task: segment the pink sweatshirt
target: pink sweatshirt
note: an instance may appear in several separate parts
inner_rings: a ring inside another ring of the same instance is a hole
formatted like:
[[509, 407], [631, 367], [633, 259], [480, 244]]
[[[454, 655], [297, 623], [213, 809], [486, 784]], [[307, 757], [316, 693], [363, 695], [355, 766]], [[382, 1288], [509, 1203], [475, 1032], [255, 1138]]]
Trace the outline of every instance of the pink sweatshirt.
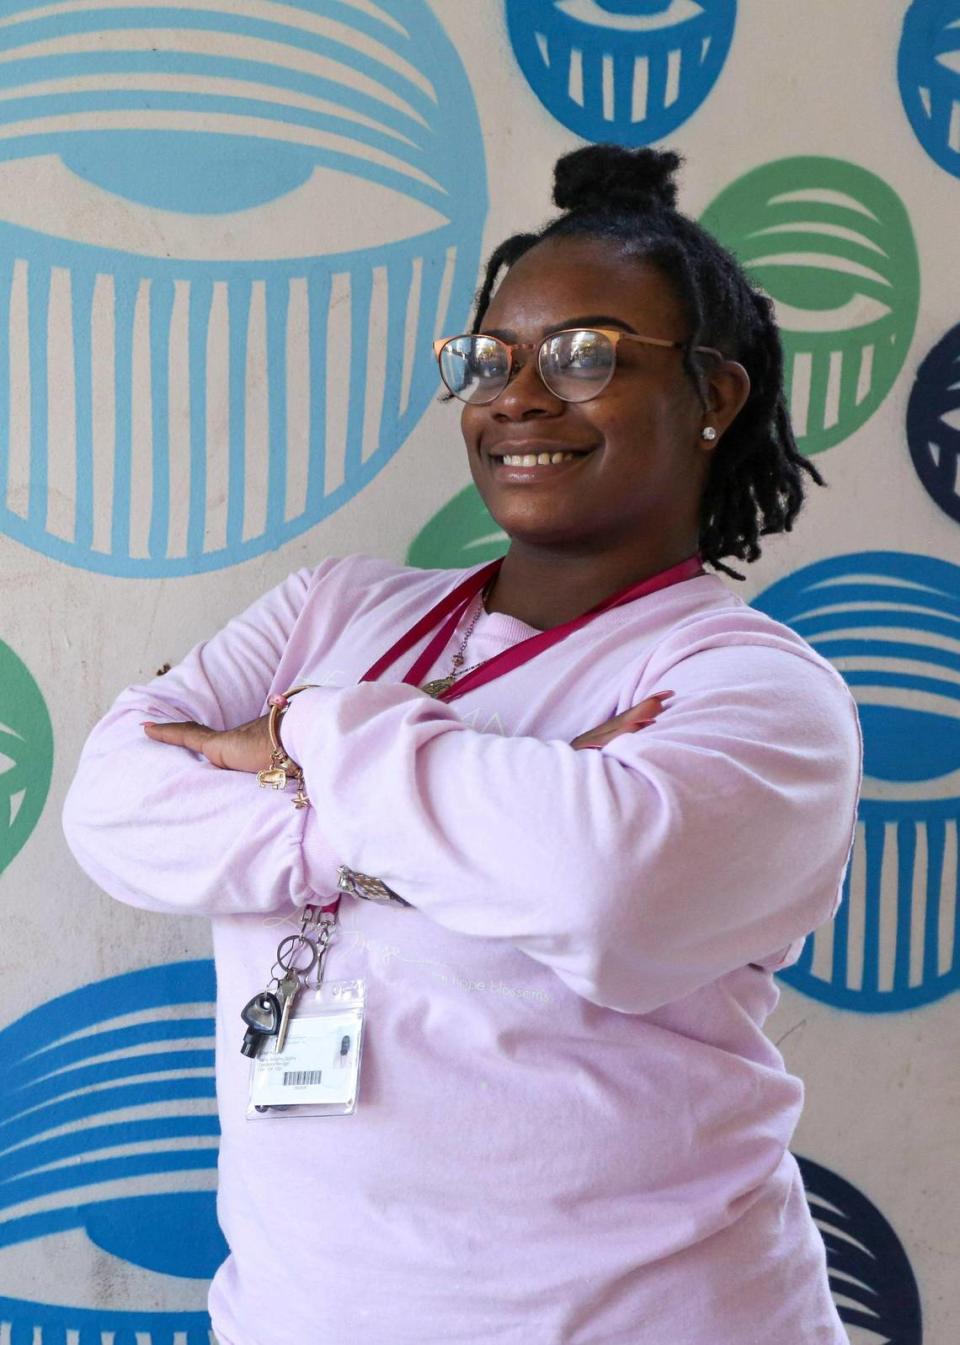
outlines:
[[[799, 638], [703, 575], [609, 612], [525, 666], [445, 706], [400, 683], [409, 654], [378, 683], [356, 684], [366, 668], [463, 576], [353, 557], [295, 573], [161, 679], [125, 691], [90, 736], [64, 810], [67, 839], [82, 866], [111, 896], [147, 910], [212, 917], [219, 996], [217, 1075], [222, 1131], [219, 1214], [232, 1253], [213, 1280], [209, 1307], [221, 1345], [846, 1345], [828, 1287], [824, 1250], [788, 1146], [802, 1108], [803, 1087], [761, 1029], [780, 996], [771, 971], [796, 961], [806, 935], [834, 915], [853, 834], [861, 751], [854, 703], [839, 675]], [[326, 977], [366, 979], [368, 1006], [359, 1109], [353, 1116], [248, 1122], [240, 1008], [265, 984], [286, 914], [333, 891], [339, 864], [379, 877], [413, 904], [409, 910], [345, 898]], [[311, 808], [144, 735], [141, 719], [195, 719], [222, 730], [264, 714], [268, 694], [303, 681], [323, 684], [296, 697], [282, 723], [285, 748], [303, 766]], [[677, 694], [656, 724], [593, 752], [569, 747], [575, 735], [664, 688]], [[515, 618], [484, 613], [468, 643], [470, 664], [533, 633]], [[448, 672], [456, 637], [431, 675]]]

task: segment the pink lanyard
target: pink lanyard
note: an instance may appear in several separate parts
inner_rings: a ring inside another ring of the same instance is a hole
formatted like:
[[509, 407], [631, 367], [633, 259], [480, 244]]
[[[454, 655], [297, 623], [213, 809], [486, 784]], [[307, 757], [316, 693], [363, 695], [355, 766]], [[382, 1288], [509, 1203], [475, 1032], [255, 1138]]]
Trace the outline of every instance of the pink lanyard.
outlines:
[[[623, 589], [573, 620], [527, 638], [483, 663], [440, 694], [437, 699], [449, 702], [523, 665], [589, 623], [600, 614], [704, 573], [698, 554], [646, 580]], [[476, 596], [498, 572], [502, 563], [501, 557], [471, 574], [412, 627], [362, 676], [361, 682], [375, 680], [399, 658], [439, 625], [434, 635], [401, 681], [418, 687], [449, 642], [464, 614]]]

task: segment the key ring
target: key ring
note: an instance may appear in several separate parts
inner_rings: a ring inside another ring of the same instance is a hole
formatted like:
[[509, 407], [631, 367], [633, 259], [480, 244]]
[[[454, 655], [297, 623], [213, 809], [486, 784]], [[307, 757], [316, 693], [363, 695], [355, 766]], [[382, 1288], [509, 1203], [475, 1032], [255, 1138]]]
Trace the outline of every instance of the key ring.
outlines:
[[[278, 946], [274, 969], [279, 966], [284, 973], [294, 972], [305, 977], [310, 973], [317, 962], [319, 956], [317, 946], [313, 939], [302, 932], [284, 937]], [[297, 961], [301, 949], [308, 949], [309, 959], [303, 966]]]

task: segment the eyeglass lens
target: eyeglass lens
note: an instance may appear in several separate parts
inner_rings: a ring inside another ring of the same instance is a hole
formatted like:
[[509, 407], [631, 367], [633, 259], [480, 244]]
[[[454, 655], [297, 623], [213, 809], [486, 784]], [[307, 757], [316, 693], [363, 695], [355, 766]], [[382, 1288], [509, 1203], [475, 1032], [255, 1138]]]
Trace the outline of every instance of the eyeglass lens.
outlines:
[[[562, 400], [574, 402], [587, 400], [599, 394], [612, 377], [616, 358], [614, 345], [604, 333], [587, 329], [578, 329], [555, 334], [543, 342], [539, 354], [539, 370], [544, 383], [551, 392]], [[440, 355], [440, 371], [444, 384], [454, 396], [469, 404], [485, 404], [493, 401], [506, 387], [511, 373], [509, 349], [496, 338], [480, 335], [463, 335], [445, 343]]]

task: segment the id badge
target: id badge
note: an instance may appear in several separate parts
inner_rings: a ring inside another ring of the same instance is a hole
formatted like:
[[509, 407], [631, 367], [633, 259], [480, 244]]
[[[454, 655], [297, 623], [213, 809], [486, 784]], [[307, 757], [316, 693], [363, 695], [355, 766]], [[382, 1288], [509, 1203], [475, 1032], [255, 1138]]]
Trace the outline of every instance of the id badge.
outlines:
[[322, 982], [318, 989], [302, 993], [290, 1021], [283, 1052], [276, 1052], [276, 1038], [252, 1061], [246, 1118], [259, 1120], [309, 1116], [350, 1115], [356, 1110], [358, 1090], [366, 991], [363, 980], [334, 982]]

